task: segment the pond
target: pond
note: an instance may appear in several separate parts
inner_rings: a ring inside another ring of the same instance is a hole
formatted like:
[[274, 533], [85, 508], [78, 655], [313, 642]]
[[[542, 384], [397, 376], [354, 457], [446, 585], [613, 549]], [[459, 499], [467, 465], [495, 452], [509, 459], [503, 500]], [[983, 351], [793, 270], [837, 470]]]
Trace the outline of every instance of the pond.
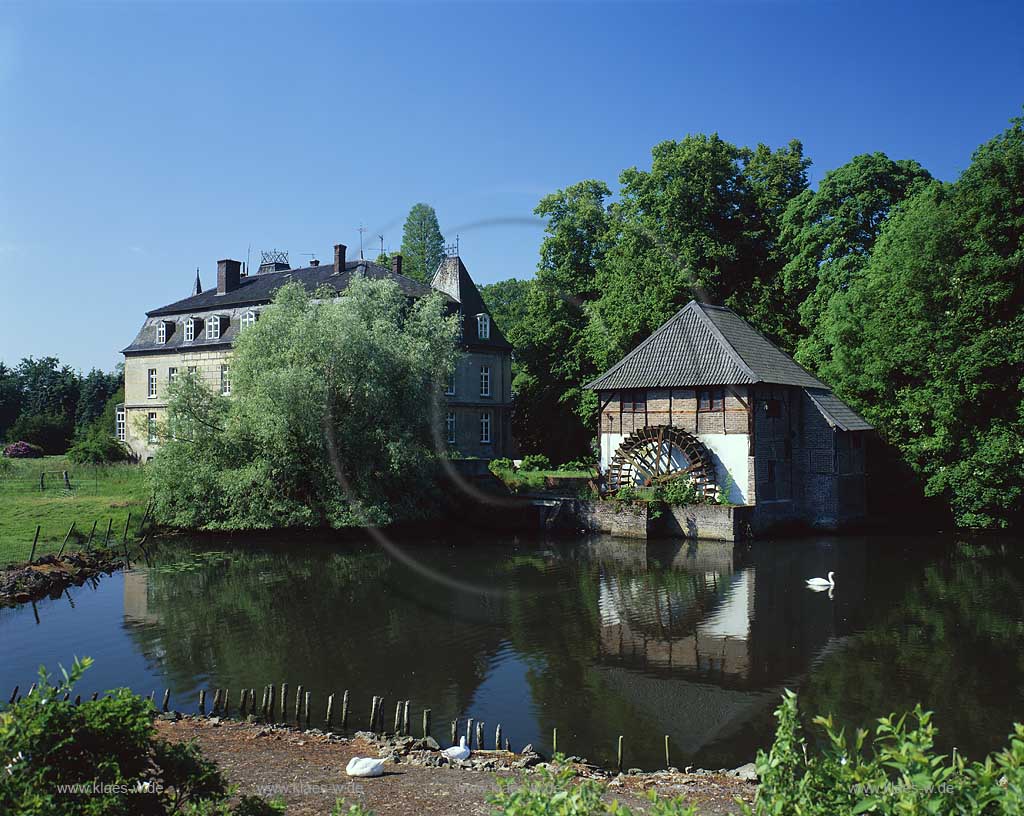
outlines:
[[[870, 725], [877, 716], [921, 702], [935, 711], [942, 745], [977, 757], [1002, 745], [1015, 719], [1021, 719], [1024, 688], [1024, 564], [1013, 542], [989, 543], [902, 537], [822, 537], [739, 546], [715, 543], [631, 542], [602, 536], [569, 541], [481, 536], [397, 542], [250, 539], [165, 542], [144, 565], [71, 590], [64, 596], [0, 612], [0, 693], [31, 684], [41, 663], [53, 670], [84, 654], [96, 659], [77, 690], [84, 695], [126, 684], [141, 695], [170, 689], [173, 708], [195, 711], [199, 689], [228, 688], [236, 711], [240, 688], [300, 683], [312, 693], [314, 718], [321, 721], [328, 693], [350, 690], [352, 727], [366, 727], [373, 695], [383, 695], [388, 723], [397, 700], [408, 700], [416, 733], [422, 707], [432, 708], [434, 736], [446, 744], [451, 719], [485, 720], [488, 745], [499, 722], [517, 750], [529, 742], [547, 752], [556, 726], [560, 750], [612, 765], [618, 736], [623, 735], [627, 767], [664, 767], [664, 734], [671, 736], [672, 764], [715, 768], [741, 765], [772, 740], [774, 710], [785, 687], [797, 690], [805, 715], [831, 712], [847, 726]], [[836, 571], [834, 594], [808, 592], [804, 579]]]

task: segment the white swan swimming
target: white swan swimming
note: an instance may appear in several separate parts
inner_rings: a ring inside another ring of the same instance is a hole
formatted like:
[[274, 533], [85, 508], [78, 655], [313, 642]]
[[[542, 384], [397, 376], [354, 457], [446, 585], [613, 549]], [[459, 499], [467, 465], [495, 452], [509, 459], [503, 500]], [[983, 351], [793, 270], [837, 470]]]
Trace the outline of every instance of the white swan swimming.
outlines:
[[454, 746], [442, 751], [443, 755], [450, 759], [459, 761], [466, 760], [470, 755], [470, 750], [467, 746], [465, 736], [461, 736], [459, 746]]
[[348, 776], [355, 777], [374, 777], [381, 776], [383, 772], [384, 760], [372, 758], [353, 757], [348, 763], [346, 767], [346, 772]]
[[835, 572], [829, 571], [827, 579], [818, 577], [813, 578], [806, 581], [807, 586], [811, 588], [831, 588], [835, 586], [834, 576]]

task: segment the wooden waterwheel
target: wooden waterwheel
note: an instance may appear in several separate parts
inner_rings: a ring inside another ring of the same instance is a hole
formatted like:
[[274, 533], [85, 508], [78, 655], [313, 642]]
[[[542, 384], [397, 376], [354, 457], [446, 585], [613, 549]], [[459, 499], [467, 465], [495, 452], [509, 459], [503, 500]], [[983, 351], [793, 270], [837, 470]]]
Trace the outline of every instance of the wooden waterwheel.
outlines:
[[657, 485], [679, 478], [686, 478], [692, 481], [699, 493], [712, 500], [716, 496], [715, 468], [710, 454], [705, 446], [692, 435], [676, 427], [660, 425], [645, 427], [630, 434], [620, 445], [611, 460], [606, 477], [607, 489], [612, 493], [625, 486], [644, 487]]

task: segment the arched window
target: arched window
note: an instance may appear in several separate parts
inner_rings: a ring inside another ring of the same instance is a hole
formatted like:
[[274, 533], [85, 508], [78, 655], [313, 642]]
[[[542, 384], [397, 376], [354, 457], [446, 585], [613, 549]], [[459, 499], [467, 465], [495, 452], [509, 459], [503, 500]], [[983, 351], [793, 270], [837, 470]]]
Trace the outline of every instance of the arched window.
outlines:
[[251, 310], [245, 312], [241, 320], [241, 327], [244, 329], [254, 325], [257, 320], [257, 313]]
[[167, 322], [160, 320], [157, 325], [157, 343], [161, 344], [165, 344], [167, 339]]
[[184, 340], [187, 342], [192, 342], [195, 336], [196, 320], [190, 317], [185, 321]]
[[221, 316], [211, 316], [206, 322], [206, 340], [215, 340], [221, 337]]
[[490, 329], [490, 317], [485, 313], [477, 314], [477, 319], [478, 339], [489, 339]]

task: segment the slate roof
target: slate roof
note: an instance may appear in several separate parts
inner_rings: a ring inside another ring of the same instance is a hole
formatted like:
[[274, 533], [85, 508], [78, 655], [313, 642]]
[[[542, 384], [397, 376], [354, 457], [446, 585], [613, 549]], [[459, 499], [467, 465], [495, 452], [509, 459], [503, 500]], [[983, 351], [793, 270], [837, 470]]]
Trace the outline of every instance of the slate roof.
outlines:
[[831, 390], [729, 308], [691, 301], [682, 309], [609, 370], [584, 387], [593, 390], [672, 388], [761, 383], [785, 385], [803, 388], [830, 424], [843, 430], [868, 430], [872, 427], [834, 395]]
[[825, 418], [829, 425], [843, 431], [853, 431], [872, 430], [873, 426], [866, 421], [837, 397], [829, 389], [818, 389], [806, 388], [806, 392], [819, 411]]
[[491, 316], [489, 334], [488, 338], [482, 339], [477, 336], [477, 315], [483, 313], [491, 315], [479, 291], [459, 256], [448, 256], [442, 260], [432, 280], [432, 287], [448, 296], [455, 302], [460, 304], [463, 317], [463, 345], [469, 346], [509, 350], [513, 348]]
[[216, 287], [148, 312], [150, 317], [208, 311], [239, 306], [269, 303], [280, 286], [292, 281], [301, 282], [310, 294], [325, 284], [340, 293], [347, 287], [353, 274], [359, 273], [368, 278], [394, 280], [404, 293], [412, 297], [422, 297], [430, 294], [432, 290], [429, 286], [368, 261], [359, 260], [348, 262], [344, 271], [337, 275], [332, 264], [251, 275], [241, 278], [238, 289], [218, 296]]

